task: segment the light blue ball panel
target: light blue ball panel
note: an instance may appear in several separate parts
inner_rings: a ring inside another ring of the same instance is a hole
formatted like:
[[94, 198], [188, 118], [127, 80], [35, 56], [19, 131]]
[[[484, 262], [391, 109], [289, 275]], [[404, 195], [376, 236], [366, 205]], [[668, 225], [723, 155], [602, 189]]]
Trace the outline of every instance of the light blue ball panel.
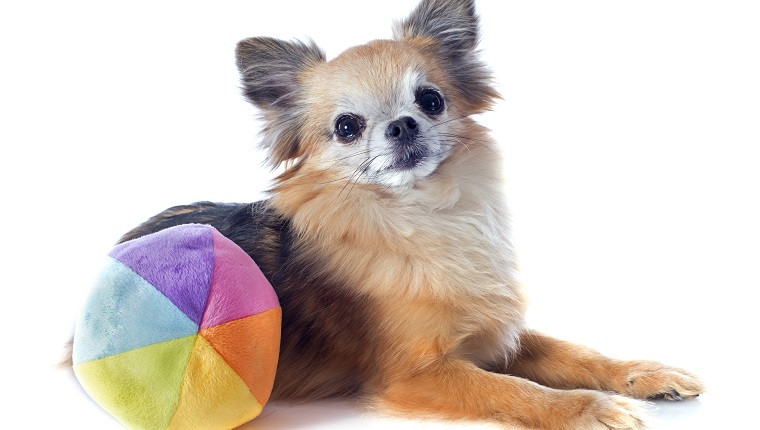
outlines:
[[86, 303], [75, 330], [73, 356], [74, 364], [93, 360], [173, 339], [192, 335], [198, 332], [199, 326], [189, 318], [165, 296], [144, 279], [118, 260], [110, 257]]

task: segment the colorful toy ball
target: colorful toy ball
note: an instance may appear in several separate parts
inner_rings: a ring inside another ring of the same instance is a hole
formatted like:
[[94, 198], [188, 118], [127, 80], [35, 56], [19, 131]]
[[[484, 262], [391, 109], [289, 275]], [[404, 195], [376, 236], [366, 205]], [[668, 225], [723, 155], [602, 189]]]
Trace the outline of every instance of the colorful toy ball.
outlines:
[[120, 244], [113, 249], [76, 325], [73, 350], [74, 371], [82, 386], [95, 401], [129, 428], [144, 429], [230, 429], [246, 423], [260, 414], [271, 393], [278, 359], [281, 323], [281, 309], [273, 289], [253, 260], [239, 247], [210, 226], [189, 224], [171, 228]]

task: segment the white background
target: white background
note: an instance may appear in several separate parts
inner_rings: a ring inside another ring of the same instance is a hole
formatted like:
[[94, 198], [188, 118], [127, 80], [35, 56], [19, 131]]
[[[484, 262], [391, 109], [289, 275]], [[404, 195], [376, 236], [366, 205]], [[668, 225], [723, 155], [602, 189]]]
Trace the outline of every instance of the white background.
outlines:
[[[480, 1], [484, 56], [494, 69], [504, 99], [493, 113], [481, 118], [502, 144], [521, 276], [533, 301], [528, 320], [534, 327], [558, 337], [583, 343], [616, 357], [658, 359], [702, 375], [710, 391], [697, 400], [678, 404], [658, 403], [651, 420], [653, 429], [751, 428], [755, 421], [758, 352], [759, 223], [760, 67], [760, 15], [756, 1], [639, 0], [635, 2], [579, 1]], [[167, 206], [200, 200], [252, 201], [261, 197], [270, 177], [256, 148], [256, 111], [240, 97], [233, 52], [237, 40], [254, 35], [315, 39], [332, 58], [345, 48], [375, 38], [390, 37], [390, 20], [404, 17], [416, 0], [298, 2], [290, 0], [250, 2], [151, 1], [109, 2], [3, 2], [0, 6], [0, 158], [3, 291], [2, 387], [6, 398], [1, 428], [119, 428], [81, 392], [71, 376], [52, 368], [105, 253], [123, 232]], [[271, 405], [249, 429], [374, 429], [481, 428], [474, 424], [401, 421], [367, 415], [350, 402], [324, 402], [303, 406]]]

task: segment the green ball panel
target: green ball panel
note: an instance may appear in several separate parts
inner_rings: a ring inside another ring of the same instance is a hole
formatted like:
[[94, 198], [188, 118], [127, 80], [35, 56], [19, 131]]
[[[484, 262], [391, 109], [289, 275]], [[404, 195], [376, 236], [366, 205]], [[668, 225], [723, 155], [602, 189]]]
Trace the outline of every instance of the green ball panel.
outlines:
[[139, 429], [165, 429], [171, 421], [178, 404], [184, 373], [196, 339], [197, 335], [191, 335], [91, 361], [75, 364], [74, 370], [83, 387], [98, 404], [130, 428]]

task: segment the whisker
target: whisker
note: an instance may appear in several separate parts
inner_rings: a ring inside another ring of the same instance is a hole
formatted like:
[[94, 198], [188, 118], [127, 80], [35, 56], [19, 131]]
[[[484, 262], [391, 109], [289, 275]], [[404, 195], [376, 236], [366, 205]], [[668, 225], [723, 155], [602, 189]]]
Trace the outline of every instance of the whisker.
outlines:
[[324, 161], [328, 162], [332, 162], [334, 163], [327, 168], [330, 169], [342, 161], [347, 160], [347, 159], [361, 155], [365, 155], [370, 153], [370, 149], [362, 149], [364, 150], [357, 151], [342, 157], [336, 158], [331, 160], [329, 159]]
[[364, 161], [360, 164], [348, 178], [346, 183], [333, 201], [333, 203], [340, 197], [349, 185], [351, 185], [343, 200], [340, 206], [342, 206], [346, 201], [351, 192], [354, 188], [358, 182], [362, 175], [366, 174], [368, 168], [376, 159], [385, 154], [379, 154]]
[[461, 115], [461, 116], [450, 118], [446, 120], [438, 122], [430, 126], [428, 129], [429, 130], [442, 125], [448, 124], [454, 121], [462, 120], [463, 119], [468, 118], [468, 115]]
[[[501, 159], [502, 155], [492, 148], [491, 142], [486, 140], [476, 139], [465, 136], [460, 135], [451, 133], [443, 133], [440, 135], [443, 139], [442, 140], [456, 143], [461, 144], [470, 150], [469, 145], [477, 146], [486, 149]], [[467, 143], [463, 142], [467, 140]]]
[[[350, 158], [355, 157], [361, 155], [370, 154], [370, 149], [364, 149], [333, 160], [324, 160], [330, 162], [334, 162], [325, 169], [327, 170], [331, 170], [337, 165], [341, 162]], [[342, 181], [348, 179], [352, 177], [354, 173], [348, 175], [340, 177], [336, 179], [325, 181], [317, 181], [312, 177], [315, 175], [311, 175], [314, 183], [319, 185], [323, 185]]]

